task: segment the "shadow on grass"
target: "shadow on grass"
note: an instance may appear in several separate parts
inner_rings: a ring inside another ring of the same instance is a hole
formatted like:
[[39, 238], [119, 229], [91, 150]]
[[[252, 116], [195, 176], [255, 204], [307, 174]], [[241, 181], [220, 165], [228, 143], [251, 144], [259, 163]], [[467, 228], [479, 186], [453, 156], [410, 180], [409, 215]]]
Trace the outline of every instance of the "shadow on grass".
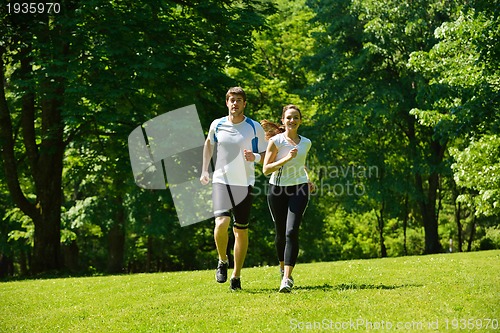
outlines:
[[[385, 290], [391, 290], [403, 288], [417, 287], [421, 287], [423, 285], [409, 284], [398, 285], [370, 284], [364, 284], [346, 283], [335, 285], [331, 285], [327, 283], [321, 285], [317, 285], [295, 286], [292, 290], [299, 291], [326, 291], [324, 292], [333, 291], [362, 290], [372, 290], [376, 289]], [[258, 288], [256, 289], [244, 289], [243, 292], [252, 294], [271, 293], [277, 292], [279, 288]]]

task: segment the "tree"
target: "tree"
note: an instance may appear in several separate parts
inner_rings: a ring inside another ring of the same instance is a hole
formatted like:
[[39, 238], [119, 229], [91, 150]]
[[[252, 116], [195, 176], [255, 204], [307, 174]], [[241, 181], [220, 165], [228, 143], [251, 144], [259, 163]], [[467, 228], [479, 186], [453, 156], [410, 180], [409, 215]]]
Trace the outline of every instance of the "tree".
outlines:
[[314, 112], [316, 107], [312, 102], [301, 98], [300, 94], [315, 78], [314, 74], [301, 64], [301, 58], [312, 54], [313, 41], [312, 34], [320, 28], [311, 22], [314, 13], [305, 4], [305, 0], [288, 1], [280, 0], [275, 2], [276, 6], [276, 12], [266, 17], [266, 29], [256, 30], [252, 33], [255, 40], [255, 51], [251, 60], [241, 69], [228, 66], [227, 71], [229, 75], [246, 87], [252, 103], [250, 112], [255, 112], [255, 119], [268, 119], [274, 121], [278, 121], [281, 115], [281, 110], [285, 104], [296, 104], [301, 107], [307, 121]]
[[24, 15], [2, 12], [0, 51], [0, 134], [6, 181], [14, 203], [33, 220], [35, 228], [32, 271], [36, 273], [62, 268], [60, 244], [61, 222], [61, 208], [65, 199], [62, 187], [65, 153], [68, 146], [81, 144], [85, 140], [97, 142], [102, 135], [119, 137], [122, 143], [130, 131], [153, 115], [198, 101], [214, 105], [213, 95], [219, 96], [229, 82], [222, 70], [228, 61], [239, 67], [250, 55], [253, 48], [251, 36], [246, 33], [263, 25], [262, 15], [273, 8], [266, 1], [240, 1], [228, 4], [224, 1], [170, 1], [160, 3], [154, 0], [123, 4], [98, 0], [88, 1], [73, 0], [62, 3], [60, 13]]
[[[62, 199], [61, 193], [63, 156], [65, 147], [64, 128], [62, 117], [63, 96], [65, 92], [65, 79], [62, 74], [67, 68], [65, 61], [68, 55], [68, 43], [65, 39], [68, 35], [59, 24], [50, 22], [48, 15], [30, 22], [32, 18], [20, 15], [11, 15], [11, 24], [3, 27], [7, 33], [4, 37], [0, 46], [0, 121], [2, 152], [7, 184], [13, 200], [20, 209], [33, 220], [35, 226], [33, 268], [35, 272], [60, 268], [60, 218]], [[17, 130], [13, 125], [13, 121], [22, 128], [23, 152], [26, 156], [26, 163], [31, 175], [36, 195], [35, 201], [29, 200], [22, 189], [20, 179], [21, 171], [18, 167], [20, 157], [17, 142], [18, 137]], [[13, 115], [7, 100], [8, 89], [17, 90], [18, 101], [15, 106], [20, 112]], [[18, 82], [10, 82], [5, 75], [9, 69], [14, 69], [13, 75], [18, 77]], [[35, 50], [37, 51], [39, 69], [34, 73], [32, 63]], [[41, 115], [39, 121], [40, 125], [35, 121], [39, 112]], [[37, 47], [41, 44], [47, 45], [43, 50]], [[54, 61], [55, 54], [60, 61]], [[8, 66], [11, 62], [17, 64]]]
[[[324, 25], [325, 32], [316, 34], [316, 55], [308, 60], [308, 65], [320, 75], [320, 79], [310, 89], [311, 96], [321, 96], [321, 103], [316, 122], [323, 125], [322, 133], [335, 133], [328, 141], [345, 142], [343, 150], [332, 150], [336, 156], [344, 154], [348, 161], [358, 155], [378, 154], [378, 145], [382, 150], [382, 163], [396, 166], [385, 174], [386, 186], [378, 200], [383, 208], [383, 202], [396, 202], [390, 197], [391, 192], [399, 194], [399, 211], [405, 211], [403, 203], [407, 195], [425, 230], [425, 253], [434, 253], [442, 251], [438, 231], [438, 195], [439, 181], [445, 169], [444, 159], [449, 137], [436, 135], [435, 128], [430, 128], [417, 123], [411, 111], [417, 108], [426, 108], [432, 101], [427, 93], [428, 84], [422, 76], [409, 70], [408, 65], [412, 53], [421, 50], [430, 50], [436, 42], [433, 31], [443, 23], [454, 17], [459, 9], [457, 2], [423, 1], [381, 1], [377, 0], [335, 1], [320, 0], [307, 2], [317, 13], [316, 19]], [[333, 148], [325, 143], [325, 155]], [[333, 125], [329, 118], [343, 125]], [[404, 182], [392, 182], [391, 179], [398, 179]], [[351, 154], [359, 147], [356, 155]], [[379, 134], [377, 140], [374, 132]], [[402, 170], [403, 176], [398, 175]]]
[[498, 158], [500, 155], [500, 138], [496, 135], [484, 135], [476, 142], [471, 142], [467, 148], [461, 151], [456, 148], [452, 148], [452, 154], [456, 161], [452, 167], [454, 171], [454, 176], [458, 186], [468, 189], [468, 194], [463, 194], [458, 197], [456, 201], [473, 206], [476, 216], [498, 216], [500, 213], [500, 164]]
[[497, 189], [499, 185], [497, 173], [498, 165], [495, 155], [499, 146], [497, 135], [500, 126], [499, 107], [500, 76], [498, 55], [499, 51], [498, 43], [492, 42], [499, 38], [499, 18], [498, 3], [477, 1], [465, 6], [454, 20], [444, 23], [435, 30], [435, 36], [438, 41], [430, 50], [414, 52], [410, 58], [410, 67], [422, 75], [428, 82], [427, 94], [430, 102], [427, 109], [415, 109], [411, 112], [416, 116], [421, 125], [433, 128], [436, 136], [450, 138], [449, 149], [455, 185], [454, 203], [456, 208], [455, 217], [458, 227], [459, 249], [462, 244], [462, 229], [460, 221], [460, 212], [462, 207], [468, 209], [472, 218], [468, 248], [470, 249], [476, 225], [483, 220], [479, 217], [498, 216], [497, 208], [499, 197]]

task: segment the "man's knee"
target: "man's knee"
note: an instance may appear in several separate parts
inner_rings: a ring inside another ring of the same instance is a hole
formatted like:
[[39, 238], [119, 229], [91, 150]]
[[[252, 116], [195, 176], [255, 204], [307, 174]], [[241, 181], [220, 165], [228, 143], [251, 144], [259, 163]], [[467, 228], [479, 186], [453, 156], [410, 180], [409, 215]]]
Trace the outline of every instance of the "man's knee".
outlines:
[[239, 224], [236, 220], [233, 225], [233, 228], [239, 230], [248, 230], [249, 224], [248, 222], [244, 224], [240, 223]]
[[230, 221], [230, 217], [226, 216], [215, 217], [215, 229], [223, 229], [227, 231], [227, 230], [229, 227]]

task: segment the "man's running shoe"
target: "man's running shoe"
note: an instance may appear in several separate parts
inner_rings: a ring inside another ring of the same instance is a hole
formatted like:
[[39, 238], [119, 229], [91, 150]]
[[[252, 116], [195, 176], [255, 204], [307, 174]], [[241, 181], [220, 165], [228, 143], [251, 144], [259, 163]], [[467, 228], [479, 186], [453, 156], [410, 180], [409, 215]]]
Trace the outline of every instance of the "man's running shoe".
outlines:
[[241, 290], [241, 282], [240, 278], [231, 278], [230, 281], [230, 288], [232, 291]]
[[279, 291], [281, 293], [290, 293], [294, 283], [293, 280], [289, 279], [290, 278], [286, 278], [282, 280]]
[[220, 259], [217, 267], [215, 277], [216, 275], [216, 281], [219, 283], [223, 283], [227, 281], [227, 277], [228, 263], [222, 261]]

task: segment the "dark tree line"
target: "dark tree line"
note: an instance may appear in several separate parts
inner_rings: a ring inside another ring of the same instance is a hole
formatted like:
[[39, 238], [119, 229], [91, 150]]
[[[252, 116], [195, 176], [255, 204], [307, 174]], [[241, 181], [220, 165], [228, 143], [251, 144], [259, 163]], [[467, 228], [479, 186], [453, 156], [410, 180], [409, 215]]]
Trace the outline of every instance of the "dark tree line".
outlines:
[[[210, 268], [215, 255], [210, 220], [181, 229], [169, 191], [142, 190], [135, 185], [128, 156], [127, 136], [134, 128], [157, 115], [195, 103], [204, 129], [216, 118], [225, 114], [224, 95], [229, 86], [242, 85], [249, 94], [248, 114], [255, 119], [279, 120], [281, 105], [297, 103], [307, 116], [301, 132], [314, 142], [309, 167], [320, 191], [312, 197], [301, 233], [303, 261], [328, 260], [443, 252], [454, 239], [456, 251], [500, 247], [500, 231], [498, 227], [500, 181], [498, 155], [486, 153], [499, 150], [499, 12], [497, 1], [380, 1], [376, 0], [254, 1], [142, 1], [131, 3], [63, 0], [60, 13], [15, 14], [2, 7], [0, 15], [0, 135], [1, 155], [0, 212], [2, 219], [0, 230], [1, 275], [37, 273], [67, 269], [74, 272], [127, 272]], [[272, 226], [263, 194], [255, 200], [248, 265], [275, 264]], [[256, 187], [264, 194], [266, 177], [259, 175]]]

